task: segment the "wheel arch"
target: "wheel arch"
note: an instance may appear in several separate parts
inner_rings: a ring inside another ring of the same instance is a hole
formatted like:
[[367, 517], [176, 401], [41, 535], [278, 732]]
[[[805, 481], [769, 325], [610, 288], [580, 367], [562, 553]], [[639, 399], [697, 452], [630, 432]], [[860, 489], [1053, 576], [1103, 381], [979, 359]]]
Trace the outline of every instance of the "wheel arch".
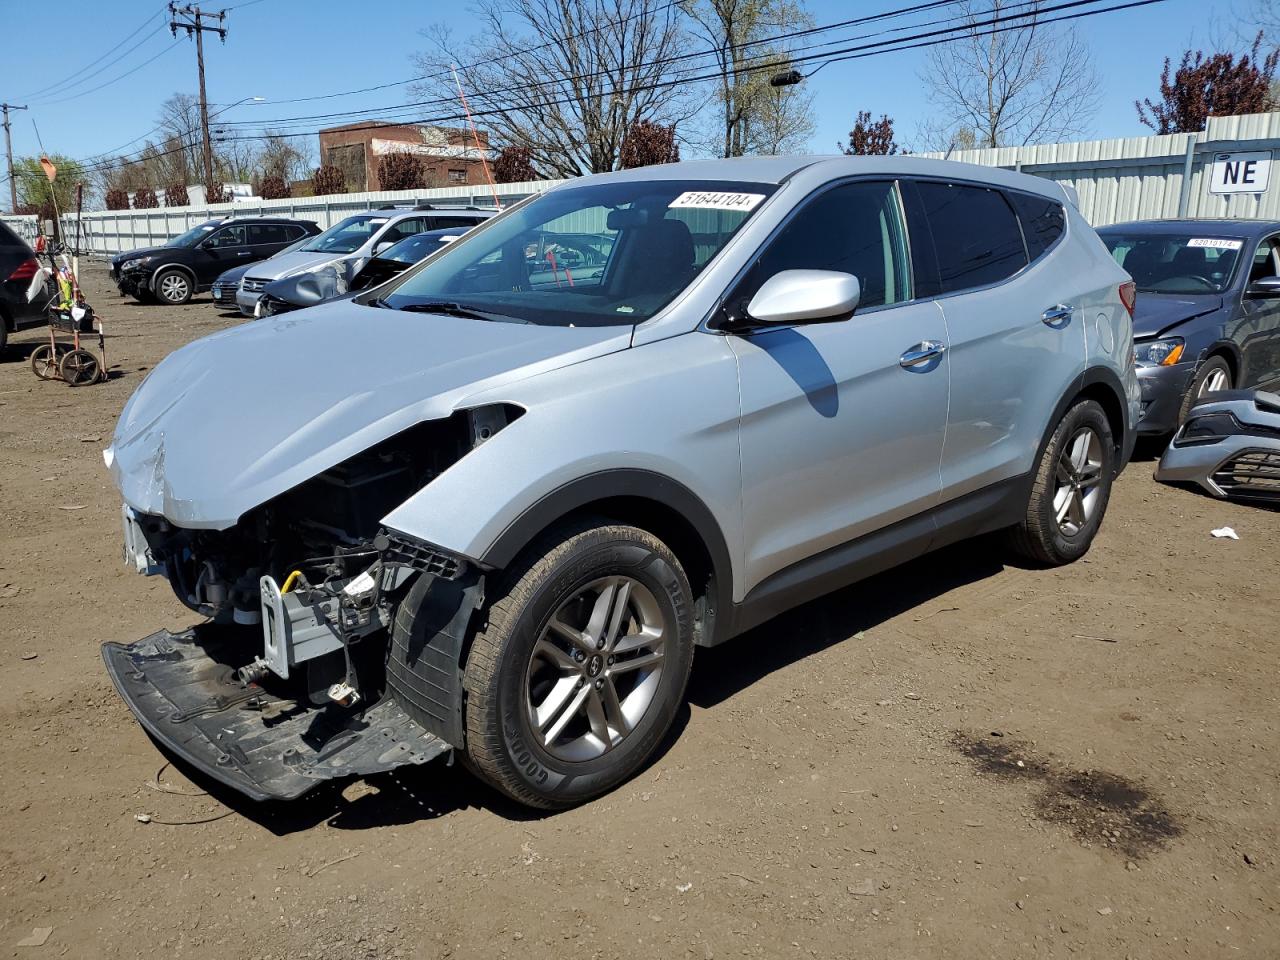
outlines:
[[1209, 345], [1198, 359], [1197, 370], [1206, 361], [1215, 356], [1222, 357], [1230, 369], [1233, 387], [1238, 386], [1243, 366], [1242, 354], [1238, 344], [1229, 340], [1220, 340]]
[[681, 562], [693, 588], [696, 614], [695, 642], [699, 645], [713, 645], [732, 605], [732, 568], [729, 550], [719, 523], [701, 498], [684, 485], [661, 474], [639, 468], [618, 468], [586, 475], [561, 486], [536, 501], [507, 526], [479, 560], [488, 567], [504, 568], [547, 530], [583, 516], [598, 516], [644, 529], [666, 543]]
[[1132, 449], [1136, 434], [1128, 422], [1126, 411], [1126, 393], [1119, 376], [1114, 370], [1101, 366], [1094, 366], [1087, 369], [1063, 394], [1056, 406], [1044, 432], [1033, 463], [1038, 463], [1057, 426], [1072, 405], [1082, 399], [1093, 399], [1102, 407], [1112, 431], [1117, 451], [1117, 473], [1124, 466]]

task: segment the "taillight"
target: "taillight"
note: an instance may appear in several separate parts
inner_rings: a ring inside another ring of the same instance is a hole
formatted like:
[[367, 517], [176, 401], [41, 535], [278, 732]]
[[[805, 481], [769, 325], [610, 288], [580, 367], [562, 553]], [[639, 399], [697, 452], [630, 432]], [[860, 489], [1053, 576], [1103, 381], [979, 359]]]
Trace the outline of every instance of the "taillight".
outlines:
[[1132, 319], [1135, 310], [1136, 300], [1136, 283], [1131, 280], [1119, 285], [1118, 291], [1121, 301]]
[[21, 263], [8, 277], [8, 281], [28, 281], [35, 275], [39, 268], [38, 262], [35, 258], [31, 258]]

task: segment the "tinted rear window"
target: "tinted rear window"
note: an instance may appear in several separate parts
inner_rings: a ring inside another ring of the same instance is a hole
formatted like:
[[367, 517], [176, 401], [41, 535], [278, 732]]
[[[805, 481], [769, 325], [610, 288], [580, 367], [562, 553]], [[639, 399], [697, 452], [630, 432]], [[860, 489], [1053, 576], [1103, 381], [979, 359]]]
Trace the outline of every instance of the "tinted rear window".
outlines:
[[1015, 274], [1028, 263], [1018, 220], [1002, 192], [989, 188], [924, 181], [918, 184], [919, 193], [933, 238], [942, 293], [949, 293], [995, 283]]
[[1045, 253], [1061, 236], [1065, 229], [1065, 211], [1061, 204], [1045, 197], [1011, 192], [1008, 196], [1021, 222], [1029, 256], [1033, 262]]

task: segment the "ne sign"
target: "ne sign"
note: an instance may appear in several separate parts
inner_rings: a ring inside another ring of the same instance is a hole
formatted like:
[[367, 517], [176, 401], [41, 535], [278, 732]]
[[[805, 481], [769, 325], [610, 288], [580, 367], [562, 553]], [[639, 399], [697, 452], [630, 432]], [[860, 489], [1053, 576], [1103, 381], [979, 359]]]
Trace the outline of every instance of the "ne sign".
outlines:
[[1222, 153], [1214, 155], [1209, 191], [1214, 194], [1261, 193], [1267, 191], [1272, 154], [1268, 151], [1254, 152]]

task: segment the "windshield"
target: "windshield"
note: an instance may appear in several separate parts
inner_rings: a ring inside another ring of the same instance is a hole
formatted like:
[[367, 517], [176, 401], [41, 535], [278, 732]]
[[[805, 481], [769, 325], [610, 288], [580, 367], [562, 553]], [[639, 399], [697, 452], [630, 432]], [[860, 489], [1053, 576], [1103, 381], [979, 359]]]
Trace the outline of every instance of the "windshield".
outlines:
[[385, 216], [363, 215], [354, 215], [343, 220], [311, 239], [298, 250], [302, 252], [350, 253], [358, 249], [390, 219]]
[[1102, 233], [1101, 237], [1115, 259], [1133, 278], [1140, 292], [1189, 295], [1220, 293], [1228, 287], [1245, 242], [1241, 239], [1203, 236]]
[[216, 221], [199, 225], [169, 240], [165, 245], [169, 247], [193, 247], [219, 225]]
[[417, 234], [400, 241], [378, 254], [378, 258], [411, 265], [420, 261], [443, 246], [461, 236], [462, 230], [455, 233], [443, 235], [432, 233]]
[[409, 276], [382, 299], [381, 305], [404, 309], [442, 303], [537, 324], [571, 326], [596, 326], [640, 323], [657, 313], [692, 281], [776, 187], [769, 184], [717, 181], [653, 181], [605, 183], [558, 189], [457, 240], [421, 270]]

